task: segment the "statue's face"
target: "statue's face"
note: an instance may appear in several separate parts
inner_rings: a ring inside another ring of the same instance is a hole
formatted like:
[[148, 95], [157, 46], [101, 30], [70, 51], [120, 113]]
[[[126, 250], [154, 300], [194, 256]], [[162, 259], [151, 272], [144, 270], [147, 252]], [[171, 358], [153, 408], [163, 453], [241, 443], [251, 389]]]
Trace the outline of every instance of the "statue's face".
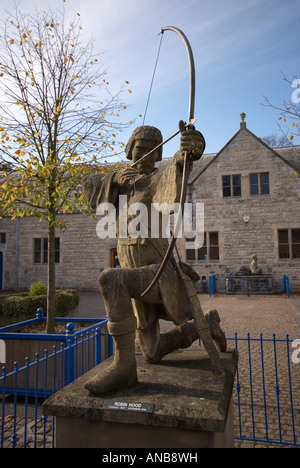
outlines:
[[[139, 139], [135, 141], [134, 146], [132, 152], [132, 160], [134, 163], [138, 161], [146, 154], [154, 148], [156, 144], [148, 140]], [[158, 149], [156, 150], [139, 163], [137, 166], [142, 172], [151, 172], [154, 168], [155, 163], [159, 155]]]

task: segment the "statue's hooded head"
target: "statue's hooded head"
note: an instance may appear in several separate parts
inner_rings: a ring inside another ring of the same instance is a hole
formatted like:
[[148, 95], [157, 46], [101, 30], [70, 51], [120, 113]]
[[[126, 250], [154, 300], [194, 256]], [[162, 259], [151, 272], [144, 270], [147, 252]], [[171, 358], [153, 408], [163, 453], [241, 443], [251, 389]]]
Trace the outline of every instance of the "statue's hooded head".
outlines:
[[[135, 129], [132, 134], [126, 146], [125, 150], [127, 159], [132, 160], [132, 152], [134, 144], [137, 140], [144, 140], [149, 141], [153, 144], [153, 148], [163, 142], [161, 131], [155, 127], [151, 126], [140, 126]], [[158, 156], [156, 161], [162, 161], [162, 145], [158, 150]]]

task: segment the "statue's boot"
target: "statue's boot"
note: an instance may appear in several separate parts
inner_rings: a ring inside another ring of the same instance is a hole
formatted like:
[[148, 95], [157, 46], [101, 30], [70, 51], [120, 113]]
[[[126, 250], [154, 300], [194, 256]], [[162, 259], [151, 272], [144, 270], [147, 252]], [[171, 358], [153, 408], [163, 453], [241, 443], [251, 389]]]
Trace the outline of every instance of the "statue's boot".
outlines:
[[144, 348], [141, 340], [139, 340], [140, 347], [143, 355], [146, 361], [150, 363], [156, 363], [160, 361], [164, 356], [176, 350], [190, 347], [195, 340], [199, 339], [199, 335], [193, 322], [187, 322], [171, 329], [160, 335], [160, 339], [156, 351], [151, 357]]
[[91, 394], [102, 394], [121, 388], [131, 387], [137, 384], [138, 381], [137, 376], [137, 369], [135, 355], [135, 330], [126, 334], [113, 336], [115, 347], [115, 352], [113, 362], [109, 367], [86, 382], [85, 388], [89, 390]]
[[[194, 321], [190, 321], [182, 324], [182, 325], [175, 327], [160, 335], [159, 343], [154, 354], [149, 357], [149, 354], [143, 345], [143, 340], [142, 336], [138, 334], [139, 338], [139, 343], [141, 351], [146, 361], [150, 363], [157, 363], [166, 355], [176, 350], [190, 347], [193, 342], [199, 338], [199, 333], [195, 325]], [[211, 336], [220, 351], [225, 352], [227, 348], [227, 344], [225, 335], [220, 326], [220, 317], [216, 309], [207, 311], [204, 315], [208, 323]]]
[[209, 329], [212, 337], [220, 352], [225, 352], [227, 348], [227, 343], [225, 334], [221, 328], [220, 325], [220, 318], [218, 313], [216, 309], [213, 309], [208, 311], [204, 314], [207, 321], [209, 325]]

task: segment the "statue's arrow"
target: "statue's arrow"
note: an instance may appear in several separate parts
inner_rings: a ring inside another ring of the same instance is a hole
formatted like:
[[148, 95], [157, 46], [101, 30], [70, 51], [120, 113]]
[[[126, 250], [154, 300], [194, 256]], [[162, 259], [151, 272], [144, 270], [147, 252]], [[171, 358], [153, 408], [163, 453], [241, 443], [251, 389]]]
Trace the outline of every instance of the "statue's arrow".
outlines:
[[[146, 158], [162, 146], [168, 142], [180, 133], [180, 130], [178, 130], [178, 131], [158, 145], [142, 157], [137, 161], [130, 166], [133, 167], [135, 166]], [[194, 125], [194, 123], [199, 119], [195, 118], [190, 120], [187, 124], [185, 122], [185, 127], [190, 127]]]

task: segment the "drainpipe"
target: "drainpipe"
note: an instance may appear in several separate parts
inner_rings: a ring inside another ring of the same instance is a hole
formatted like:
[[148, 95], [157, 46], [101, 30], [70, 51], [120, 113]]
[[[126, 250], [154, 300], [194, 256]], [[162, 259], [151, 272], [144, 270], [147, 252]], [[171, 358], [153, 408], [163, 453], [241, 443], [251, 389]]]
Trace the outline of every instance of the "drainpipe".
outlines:
[[18, 277], [19, 259], [19, 228], [20, 218], [17, 218], [16, 223], [16, 242], [15, 261], [15, 271], [14, 286], [14, 290], [17, 291], [18, 289]]

